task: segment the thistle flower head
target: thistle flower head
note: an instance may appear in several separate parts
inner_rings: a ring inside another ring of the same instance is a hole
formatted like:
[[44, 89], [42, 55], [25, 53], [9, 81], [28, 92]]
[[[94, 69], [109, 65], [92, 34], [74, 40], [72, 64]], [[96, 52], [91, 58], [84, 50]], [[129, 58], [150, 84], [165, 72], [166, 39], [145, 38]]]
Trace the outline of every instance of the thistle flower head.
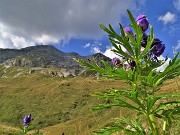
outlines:
[[157, 38], [155, 38], [151, 47], [153, 47], [153, 48], [151, 52], [153, 56], [154, 57], [158, 57], [163, 53], [165, 49], [165, 45], [161, 43], [163, 42], [161, 41]]
[[114, 57], [111, 61], [113, 64], [114, 65], [117, 67], [120, 67], [121, 66], [121, 62], [120, 59], [115, 57], [115, 59]]
[[140, 14], [136, 19], [137, 24], [141, 26], [143, 32], [147, 30], [149, 25], [149, 24], [148, 20], [144, 14]]
[[31, 114], [29, 114], [23, 118], [23, 124], [25, 127], [29, 127], [28, 126], [31, 122], [33, 119], [32, 117], [31, 119]]

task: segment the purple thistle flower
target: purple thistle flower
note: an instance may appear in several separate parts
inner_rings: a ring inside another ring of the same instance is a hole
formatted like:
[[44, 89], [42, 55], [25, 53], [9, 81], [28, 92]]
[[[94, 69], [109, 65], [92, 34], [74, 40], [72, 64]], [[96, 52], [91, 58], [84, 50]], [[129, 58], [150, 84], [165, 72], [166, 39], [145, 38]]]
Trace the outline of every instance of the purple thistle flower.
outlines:
[[157, 38], [155, 38], [151, 47], [153, 47], [153, 48], [151, 52], [153, 56], [154, 57], [158, 57], [163, 53], [165, 49], [165, 45], [161, 43], [163, 42], [161, 41]]
[[143, 31], [143, 32], [147, 30], [149, 25], [149, 24], [148, 20], [144, 14], [140, 14], [136, 19], [137, 24], [141, 26]]
[[114, 57], [111, 61], [115, 66], [120, 67], [121, 66], [121, 62], [120, 59], [115, 57], [115, 59]]
[[25, 127], [29, 127], [28, 126], [31, 122], [33, 119], [32, 117], [31, 119], [31, 114], [29, 114], [23, 118], [23, 124]]
[[161, 41], [157, 38], [155, 38], [152, 45], [153, 46], [156, 44], [162, 43], [162, 41]]
[[130, 27], [126, 26], [124, 26], [123, 29], [125, 33], [131, 33], [129, 34], [133, 35], [133, 33]]
[[153, 49], [152, 52], [153, 56], [159, 57], [164, 51], [165, 49], [165, 45], [163, 44], [156, 44]]
[[120, 64], [120, 59], [115, 57], [116, 58], [114, 58], [111, 60], [114, 65], [118, 64], [119, 62]]

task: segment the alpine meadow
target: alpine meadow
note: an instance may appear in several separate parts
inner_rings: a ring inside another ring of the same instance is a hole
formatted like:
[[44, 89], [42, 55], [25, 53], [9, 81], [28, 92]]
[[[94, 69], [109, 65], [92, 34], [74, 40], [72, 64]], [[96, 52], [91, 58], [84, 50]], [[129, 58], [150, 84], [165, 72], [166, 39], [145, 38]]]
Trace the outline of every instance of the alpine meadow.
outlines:
[[[5, 135], [89, 135], [180, 135], [180, 65], [179, 52], [175, 53], [173, 58], [169, 60], [167, 55], [165, 59], [160, 59], [166, 48], [166, 46], [161, 39], [154, 34], [154, 30], [145, 14], [140, 14], [136, 17], [127, 9], [127, 15], [131, 24], [123, 25], [119, 22], [119, 31], [117, 31], [110, 25], [99, 24], [101, 30], [106, 33], [112, 46], [111, 50], [116, 57], [110, 58], [99, 52], [91, 55], [82, 56], [75, 52], [64, 52], [59, 50], [52, 45], [39, 45], [18, 49], [0, 49], [0, 134]], [[165, 64], [168, 63], [164, 69], [157, 69]]]

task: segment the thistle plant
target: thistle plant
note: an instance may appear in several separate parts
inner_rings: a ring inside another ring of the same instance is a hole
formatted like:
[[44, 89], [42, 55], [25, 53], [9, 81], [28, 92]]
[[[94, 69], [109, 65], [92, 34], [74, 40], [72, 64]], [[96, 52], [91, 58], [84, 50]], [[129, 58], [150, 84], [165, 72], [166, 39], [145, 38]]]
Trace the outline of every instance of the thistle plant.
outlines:
[[[34, 130], [35, 128], [35, 127], [31, 122], [35, 119], [32, 118], [31, 114], [29, 114], [23, 118], [23, 127], [21, 127], [21, 131], [19, 131], [15, 134], [19, 135], [30, 134], [27, 132]], [[38, 130], [34, 133], [30, 135], [41, 135], [43, 134], [38, 131], [40, 130]]]
[[176, 54], [174, 58], [170, 61], [168, 66], [162, 71], [157, 71], [157, 68], [165, 63], [167, 59], [163, 61], [157, 58], [163, 53], [165, 49], [165, 45], [159, 39], [155, 37], [152, 26], [150, 26], [150, 30], [149, 34], [144, 33], [149, 28], [149, 23], [145, 15], [141, 14], [135, 19], [129, 10], [127, 10], [131, 22], [132, 23], [128, 26], [123, 27], [122, 24], [119, 24], [121, 34], [116, 33], [110, 24], [109, 24], [108, 28], [102, 24], [99, 25], [104, 31], [108, 33], [110, 43], [111, 43], [114, 49], [112, 51], [124, 59], [120, 67], [120, 59], [116, 58], [112, 59], [112, 63], [116, 66], [111, 66], [106, 62], [102, 60], [103, 66], [99, 66], [99, 65], [92, 61], [88, 62], [81, 60], [77, 60], [83, 66], [88, 67], [88, 70], [98, 72], [104, 77], [106, 77], [110, 79], [123, 80], [129, 85], [128, 89], [113, 89], [106, 92], [92, 94], [92, 96], [103, 99], [108, 99], [113, 101], [111, 103], [95, 105], [92, 109], [102, 109], [111, 107], [115, 106], [127, 108], [131, 110], [137, 117], [131, 118], [122, 117], [120, 118], [114, 118], [114, 125], [106, 127], [94, 133], [97, 134], [105, 134], [109, 135], [115, 132], [122, 132], [128, 135], [132, 134], [141, 135], [150, 135], [169, 134], [168, 132], [173, 120], [174, 116], [179, 115], [180, 113], [180, 93], [168, 94], [170, 93], [160, 94], [159, 88], [164, 81], [170, 78], [176, 77], [180, 75], [180, 64], [179, 53]]

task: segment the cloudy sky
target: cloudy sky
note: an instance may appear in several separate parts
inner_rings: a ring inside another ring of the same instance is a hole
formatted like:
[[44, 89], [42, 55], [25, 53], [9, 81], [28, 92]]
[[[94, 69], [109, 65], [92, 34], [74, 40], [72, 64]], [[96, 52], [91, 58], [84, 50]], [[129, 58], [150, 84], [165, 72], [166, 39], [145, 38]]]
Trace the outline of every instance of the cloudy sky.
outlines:
[[100, 23], [106, 25], [110, 23], [118, 32], [118, 24], [128, 25], [130, 22], [126, 10], [129, 9], [136, 18], [141, 13], [146, 15], [151, 25], [153, 25], [156, 37], [163, 41], [166, 46], [164, 56], [168, 54], [169, 57], [173, 57], [173, 50], [177, 53], [180, 49], [180, 0], [109, 0], [0, 0], [0, 48], [18, 48], [18, 49], [39, 44], [48, 44], [53, 45], [59, 49], [66, 52], [76, 52], [82, 55], [89, 55], [93, 53], [100, 52], [112, 57], [112, 53], [108, 50], [111, 46], [108, 40], [107, 34], [100, 29], [98, 25]]

